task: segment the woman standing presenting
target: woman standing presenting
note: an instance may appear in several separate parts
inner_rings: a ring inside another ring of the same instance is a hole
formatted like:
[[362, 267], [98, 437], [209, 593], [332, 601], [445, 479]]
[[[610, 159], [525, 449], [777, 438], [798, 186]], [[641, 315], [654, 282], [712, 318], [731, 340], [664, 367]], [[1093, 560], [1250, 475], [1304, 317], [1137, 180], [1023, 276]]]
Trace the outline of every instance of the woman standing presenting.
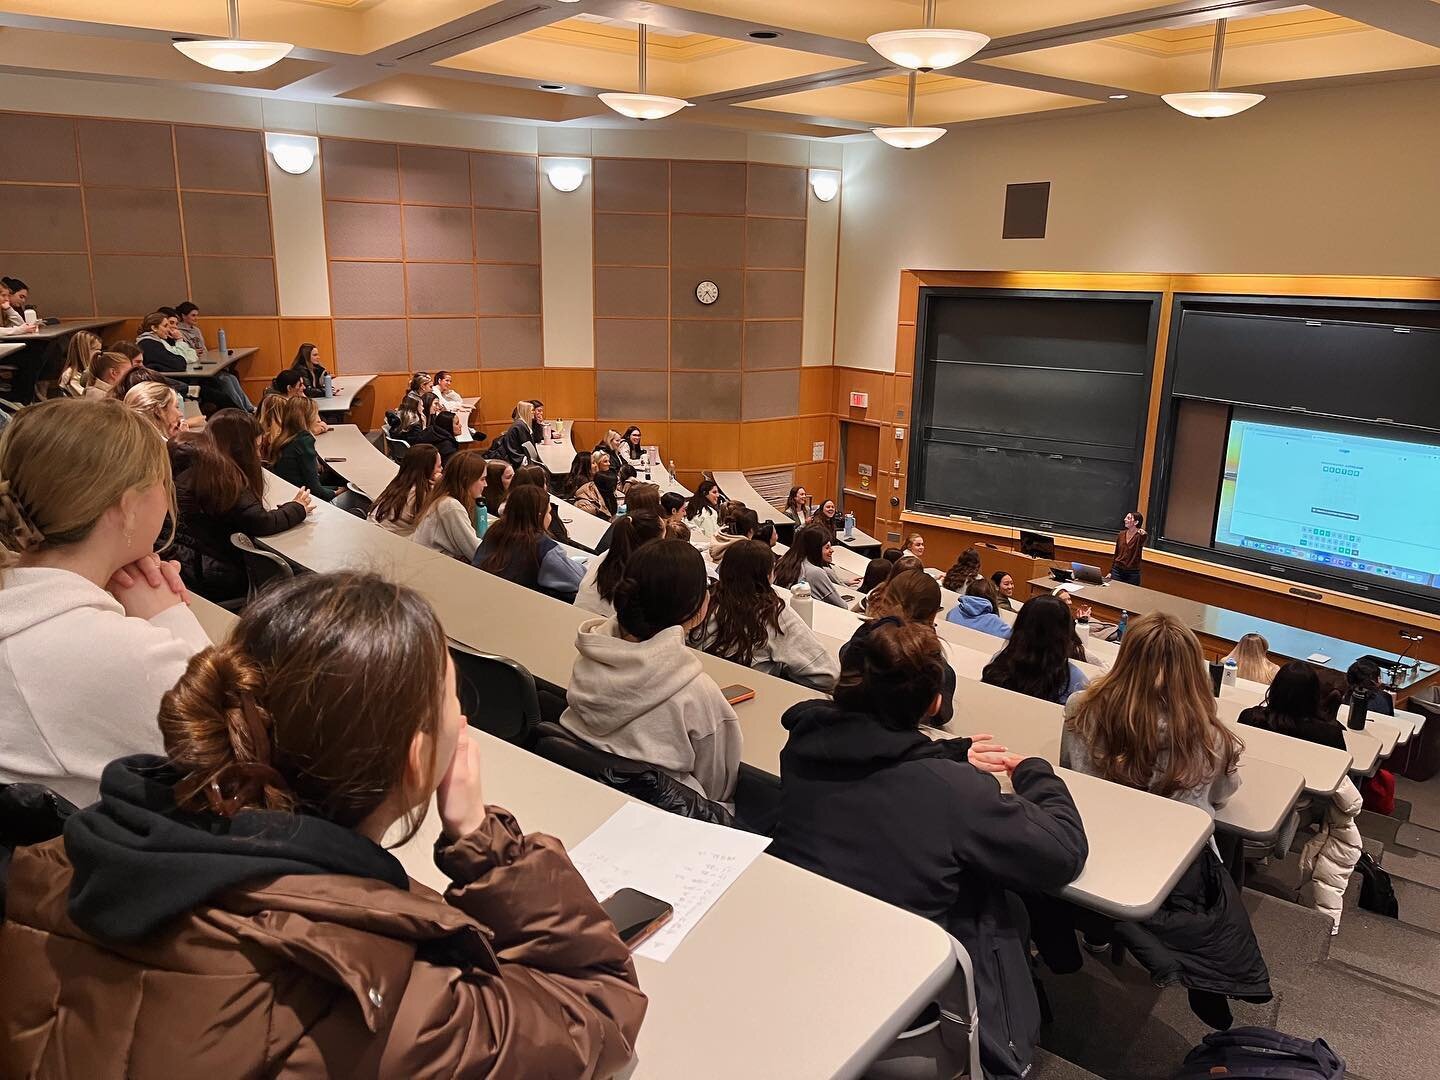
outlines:
[[1125, 515], [1124, 526], [1117, 536], [1111, 573], [1111, 579], [1138, 586], [1141, 582], [1141, 553], [1148, 535], [1143, 528], [1143, 515], [1138, 511], [1133, 511]]

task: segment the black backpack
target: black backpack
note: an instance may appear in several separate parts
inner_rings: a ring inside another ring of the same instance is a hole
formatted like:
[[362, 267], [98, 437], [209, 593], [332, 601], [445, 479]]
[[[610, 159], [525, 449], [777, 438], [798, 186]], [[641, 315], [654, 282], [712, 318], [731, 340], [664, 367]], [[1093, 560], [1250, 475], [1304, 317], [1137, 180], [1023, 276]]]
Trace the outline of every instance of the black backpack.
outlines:
[[1308, 1041], [1267, 1028], [1250, 1027], [1212, 1033], [1188, 1054], [1173, 1080], [1345, 1080], [1345, 1063], [1323, 1039]]
[[1398, 902], [1390, 875], [1374, 861], [1368, 853], [1362, 853], [1356, 865], [1356, 870], [1360, 873], [1362, 880], [1359, 902], [1361, 909], [1392, 918], [1398, 918]]

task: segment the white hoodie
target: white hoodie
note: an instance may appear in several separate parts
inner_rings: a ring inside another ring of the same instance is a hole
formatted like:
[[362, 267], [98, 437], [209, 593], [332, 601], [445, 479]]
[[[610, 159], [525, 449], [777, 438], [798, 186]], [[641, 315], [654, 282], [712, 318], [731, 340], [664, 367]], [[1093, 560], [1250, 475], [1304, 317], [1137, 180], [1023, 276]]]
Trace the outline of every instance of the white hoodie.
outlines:
[[161, 696], [175, 685], [192, 655], [211, 644], [204, 630], [187, 605], [176, 605], [148, 621], [126, 616], [118, 600], [78, 574], [60, 568], [14, 568], [4, 572], [0, 593], [0, 782], [40, 782], [80, 807], [96, 800], [101, 770], [113, 759], [137, 753], [164, 753], [157, 718]]
[[577, 656], [567, 693], [568, 707], [560, 718], [561, 725], [584, 741], [607, 752], [656, 767], [714, 801], [732, 803], [741, 760], [742, 736], [739, 722], [714, 680], [704, 672], [698, 655], [684, 644], [684, 631], [678, 626], [668, 628], [646, 642], [624, 641], [616, 618], [586, 620], [577, 631]]

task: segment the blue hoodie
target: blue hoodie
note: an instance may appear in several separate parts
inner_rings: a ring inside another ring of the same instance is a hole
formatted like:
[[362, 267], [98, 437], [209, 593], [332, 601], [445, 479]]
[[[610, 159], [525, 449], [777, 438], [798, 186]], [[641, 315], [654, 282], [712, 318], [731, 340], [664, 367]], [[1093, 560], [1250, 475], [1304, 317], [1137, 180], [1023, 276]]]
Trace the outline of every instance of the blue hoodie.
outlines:
[[985, 597], [968, 595], [960, 598], [958, 605], [946, 615], [946, 621], [1005, 639], [1010, 637], [1012, 627], [995, 613], [991, 604]]

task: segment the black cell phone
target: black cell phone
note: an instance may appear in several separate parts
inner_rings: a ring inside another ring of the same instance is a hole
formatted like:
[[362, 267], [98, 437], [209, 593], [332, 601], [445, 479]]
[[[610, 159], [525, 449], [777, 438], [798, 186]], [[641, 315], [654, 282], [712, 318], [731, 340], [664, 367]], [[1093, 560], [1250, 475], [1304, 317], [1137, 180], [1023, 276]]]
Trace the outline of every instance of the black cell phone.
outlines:
[[632, 951], [669, 921], [673, 913], [672, 905], [634, 889], [625, 888], [618, 891], [600, 905], [615, 925], [620, 938]]

